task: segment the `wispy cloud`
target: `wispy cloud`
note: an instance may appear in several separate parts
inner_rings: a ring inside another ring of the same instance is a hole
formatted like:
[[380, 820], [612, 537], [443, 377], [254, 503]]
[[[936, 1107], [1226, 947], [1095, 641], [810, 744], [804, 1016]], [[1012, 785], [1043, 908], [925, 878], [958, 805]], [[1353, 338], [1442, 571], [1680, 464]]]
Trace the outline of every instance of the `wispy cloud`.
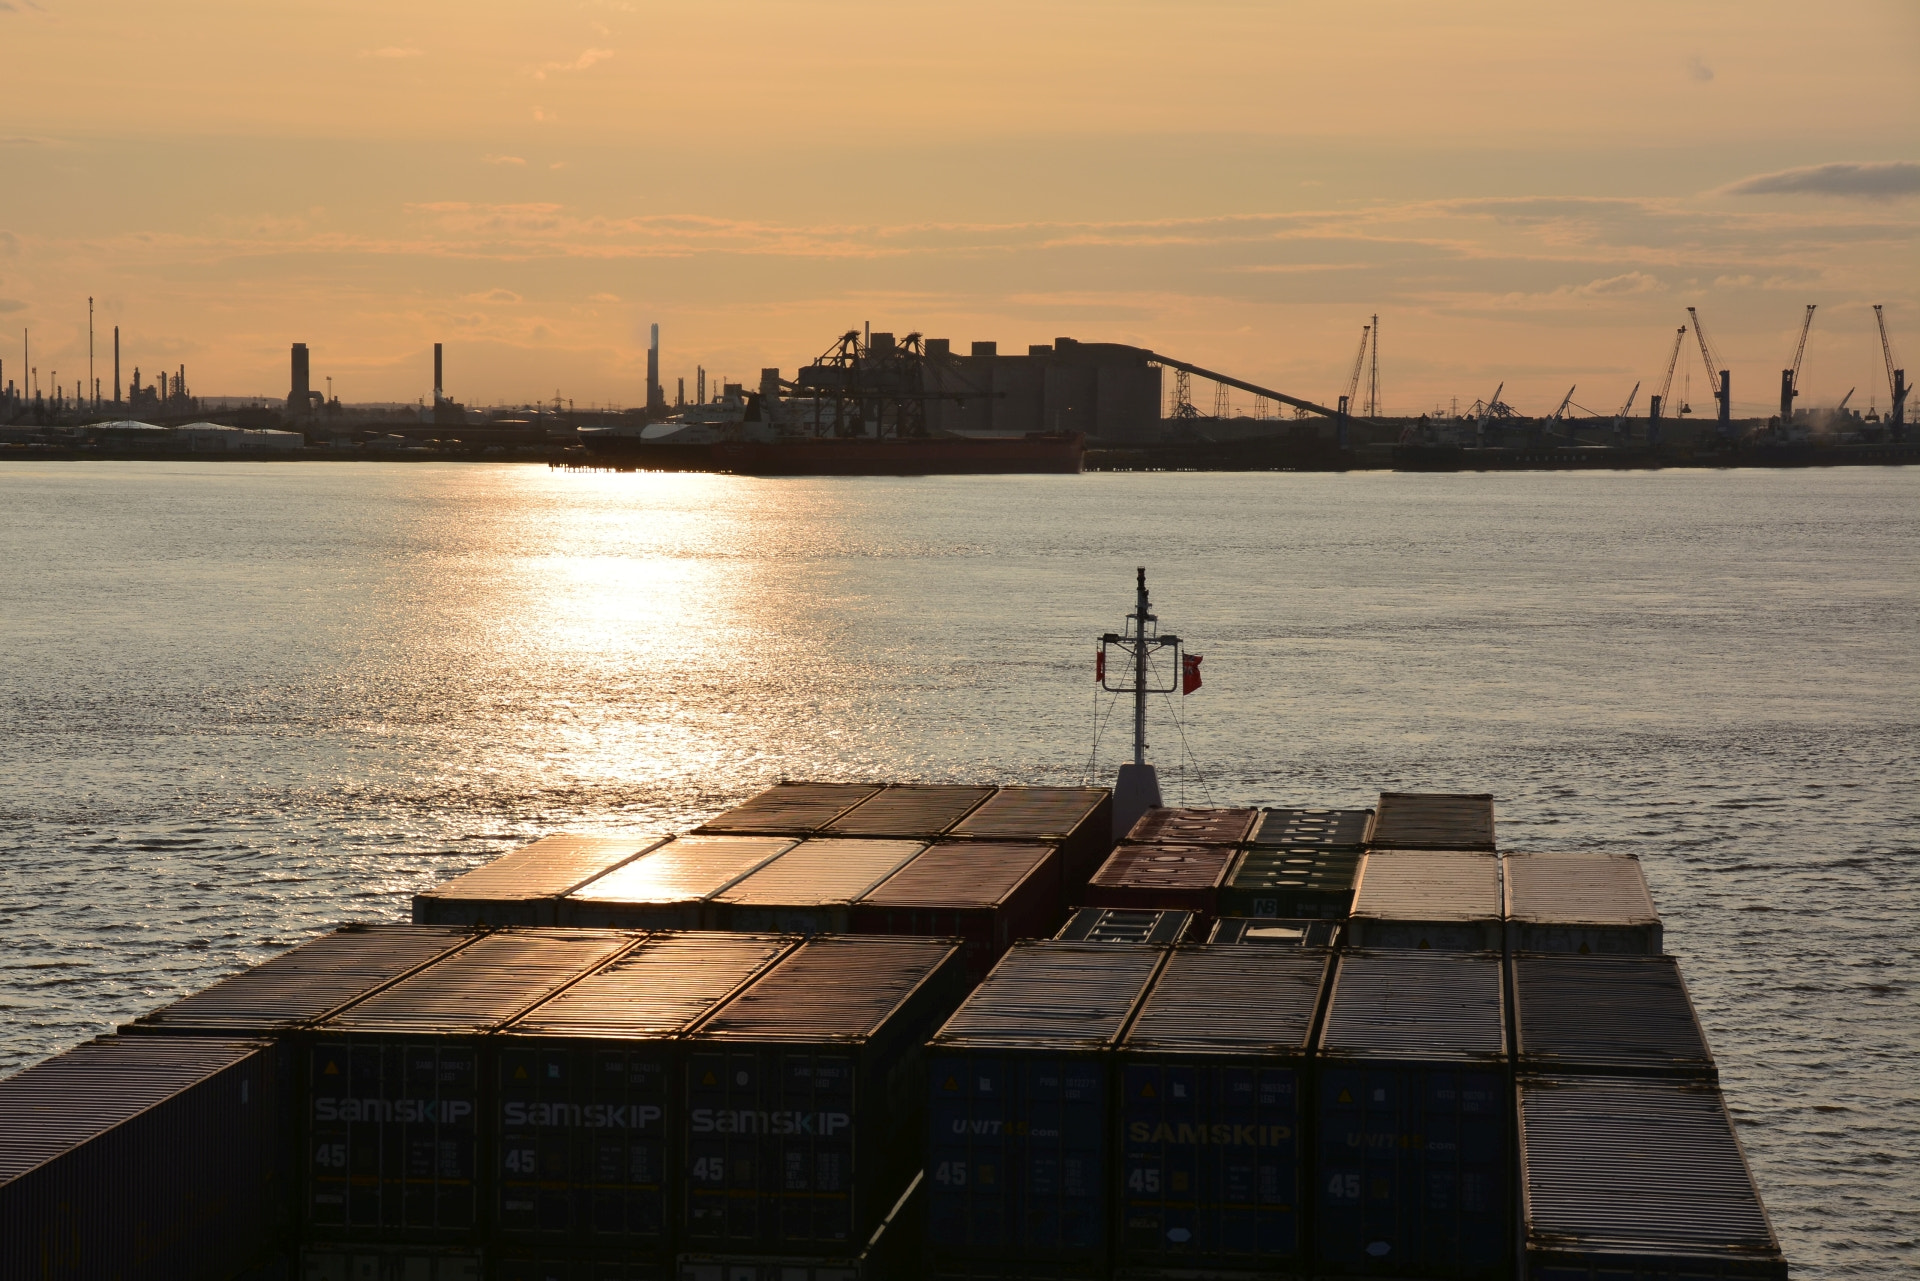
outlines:
[[484, 162], [491, 165], [523, 166], [527, 163], [523, 157], [508, 155], [489, 154], [482, 157]]
[[1887, 162], [1839, 162], [1756, 175], [1737, 181], [1724, 189], [1728, 194], [1743, 195], [1778, 194], [1808, 194], [1877, 200], [1920, 194], [1920, 163], [1904, 161]]
[[375, 49], [365, 49], [358, 51], [357, 56], [366, 59], [382, 59], [386, 60], [415, 58], [424, 56], [422, 50], [415, 48], [388, 46]]
[[598, 49], [590, 48], [581, 52], [579, 56], [570, 62], [551, 61], [534, 68], [531, 74], [535, 80], [545, 80], [550, 73], [583, 71], [601, 62], [614, 57], [617, 51], [606, 49]]
[[8, 298], [0, 298], [0, 314], [11, 314], [25, 310], [28, 306], [24, 301]]
[[1707, 64], [1701, 54], [1695, 53], [1689, 57], [1686, 66], [1686, 71], [1689, 78], [1695, 82], [1704, 84], [1712, 82], [1715, 78], [1715, 70]]

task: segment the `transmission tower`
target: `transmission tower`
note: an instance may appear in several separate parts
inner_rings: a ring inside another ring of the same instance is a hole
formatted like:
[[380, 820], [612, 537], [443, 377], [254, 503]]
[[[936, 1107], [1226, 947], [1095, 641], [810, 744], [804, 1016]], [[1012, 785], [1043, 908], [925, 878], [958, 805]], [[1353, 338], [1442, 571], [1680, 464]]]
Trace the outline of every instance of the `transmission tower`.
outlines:
[[1371, 352], [1366, 417], [1375, 418], [1379, 415], [1378, 402], [1379, 387], [1378, 366], [1378, 315], [1374, 314], [1370, 328], [1371, 338]]

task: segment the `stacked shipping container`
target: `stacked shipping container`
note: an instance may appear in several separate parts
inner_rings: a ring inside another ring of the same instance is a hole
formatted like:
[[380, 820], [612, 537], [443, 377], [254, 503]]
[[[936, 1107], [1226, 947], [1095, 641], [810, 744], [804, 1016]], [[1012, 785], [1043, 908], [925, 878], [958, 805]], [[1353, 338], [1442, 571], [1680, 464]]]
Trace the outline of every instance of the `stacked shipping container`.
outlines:
[[666, 839], [658, 836], [585, 836], [551, 835], [414, 897], [412, 920], [419, 924], [520, 926], [548, 926], [557, 924], [557, 904], [567, 893], [652, 849]]

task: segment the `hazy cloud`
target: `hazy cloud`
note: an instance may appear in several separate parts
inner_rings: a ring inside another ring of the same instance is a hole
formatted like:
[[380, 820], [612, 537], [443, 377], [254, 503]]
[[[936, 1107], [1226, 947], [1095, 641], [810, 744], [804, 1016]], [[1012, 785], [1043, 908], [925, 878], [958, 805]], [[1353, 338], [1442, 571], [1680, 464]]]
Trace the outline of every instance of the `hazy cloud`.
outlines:
[[1810, 194], [1873, 199], [1883, 199], [1920, 194], [1920, 162], [1842, 162], [1791, 169], [1748, 177], [1725, 188], [1726, 193], [1739, 195], [1774, 194]]
[[522, 157], [508, 155], [498, 155], [490, 154], [482, 157], [484, 162], [493, 165], [525, 166], [526, 162]]
[[1700, 54], [1696, 53], [1689, 57], [1687, 64], [1687, 73], [1690, 79], [1698, 83], [1709, 83], [1715, 79], [1715, 73], [1712, 67], [1708, 65]]
[[10, 314], [25, 310], [28, 305], [24, 302], [19, 300], [7, 298], [0, 298], [0, 314]]
[[610, 293], [601, 292], [589, 295], [588, 301], [614, 303], [621, 301], [620, 296]]
[[423, 50], [412, 48], [389, 46], [376, 49], [362, 49], [356, 55], [361, 58], [384, 59], [409, 59], [423, 56]]
[[583, 51], [577, 58], [570, 62], [547, 62], [534, 69], [532, 75], [537, 80], [544, 80], [550, 72], [562, 72], [583, 71], [598, 63], [614, 57], [616, 51], [608, 49], [590, 49]]
[[522, 296], [505, 288], [496, 288], [480, 293], [468, 295], [465, 300], [471, 302], [504, 303], [508, 304], [522, 302]]

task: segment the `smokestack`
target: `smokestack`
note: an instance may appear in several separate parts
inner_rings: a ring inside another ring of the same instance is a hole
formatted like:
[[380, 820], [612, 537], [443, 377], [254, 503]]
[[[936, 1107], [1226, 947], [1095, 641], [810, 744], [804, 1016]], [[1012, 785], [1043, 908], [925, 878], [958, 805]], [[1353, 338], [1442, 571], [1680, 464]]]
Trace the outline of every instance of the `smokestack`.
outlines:
[[293, 343], [291, 351], [291, 387], [288, 397], [288, 407], [291, 412], [303, 414], [307, 411], [310, 402], [309, 355], [307, 343]]
[[443, 399], [443, 343], [435, 342], [433, 346], [433, 396], [436, 403]]
[[648, 350], [647, 371], [647, 408], [650, 413], [664, 408], [664, 398], [659, 382], [659, 325], [655, 322], [651, 326], [650, 345]]
[[113, 374], [114, 401], [117, 405], [121, 400], [120, 345], [119, 326], [114, 326]]

